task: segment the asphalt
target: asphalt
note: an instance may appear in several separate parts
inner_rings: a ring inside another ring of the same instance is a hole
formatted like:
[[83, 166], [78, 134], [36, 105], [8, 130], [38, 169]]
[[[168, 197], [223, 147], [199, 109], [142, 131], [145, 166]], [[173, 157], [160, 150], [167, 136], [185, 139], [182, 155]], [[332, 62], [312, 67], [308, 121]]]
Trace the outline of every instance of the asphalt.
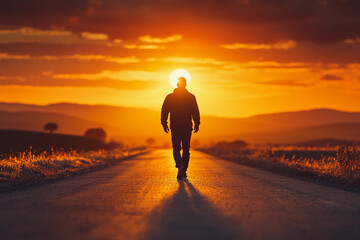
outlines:
[[157, 150], [102, 170], [23, 190], [0, 194], [0, 240], [24, 239], [182, 239], [352, 239], [360, 239], [360, 195], [358, 194], [282, 176], [225, 161], [200, 152], [192, 151], [187, 181], [176, 180], [176, 171], [170, 150]]

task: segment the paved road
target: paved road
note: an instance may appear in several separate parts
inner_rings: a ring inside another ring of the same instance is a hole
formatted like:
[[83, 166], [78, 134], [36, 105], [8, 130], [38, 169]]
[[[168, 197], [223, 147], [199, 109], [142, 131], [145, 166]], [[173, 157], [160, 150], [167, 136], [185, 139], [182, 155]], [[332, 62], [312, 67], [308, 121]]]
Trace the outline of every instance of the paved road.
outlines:
[[192, 152], [188, 181], [177, 181], [170, 150], [158, 150], [131, 160], [122, 162], [117, 165], [103, 170], [24, 190], [0, 195], [0, 239], [168, 239], [305, 239], [360, 239], [360, 195], [281, 176], [229, 162], [197, 152]]

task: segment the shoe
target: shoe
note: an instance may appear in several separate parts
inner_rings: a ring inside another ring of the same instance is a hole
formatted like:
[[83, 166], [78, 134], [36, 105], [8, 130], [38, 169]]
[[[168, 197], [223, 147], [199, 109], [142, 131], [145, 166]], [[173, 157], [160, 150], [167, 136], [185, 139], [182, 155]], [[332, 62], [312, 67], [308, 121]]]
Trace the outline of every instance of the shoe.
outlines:
[[186, 170], [182, 167], [178, 169], [177, 179], [180, 180], [184, 177], [185, 171]]

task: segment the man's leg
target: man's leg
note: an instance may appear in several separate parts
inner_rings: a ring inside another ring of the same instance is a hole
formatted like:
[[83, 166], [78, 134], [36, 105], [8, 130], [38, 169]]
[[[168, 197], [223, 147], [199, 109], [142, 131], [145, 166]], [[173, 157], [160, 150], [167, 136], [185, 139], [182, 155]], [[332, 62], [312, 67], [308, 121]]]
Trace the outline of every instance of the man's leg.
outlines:
[[182, 147], [183, 151], [182, 156], [182, 160], [186, 171], [188, 167], [190, 155], [190, 147], [191, 135], [191, 131], [186, 131], [181, 134]]
[[176, 168], [179, 168], [184, 165], [183, 164], [180, 152], [181, 148], [181, 135], [179, 133], [172, 131], [171, 132], [172, 141], [173, 149], [173, 156], [176, 164]]

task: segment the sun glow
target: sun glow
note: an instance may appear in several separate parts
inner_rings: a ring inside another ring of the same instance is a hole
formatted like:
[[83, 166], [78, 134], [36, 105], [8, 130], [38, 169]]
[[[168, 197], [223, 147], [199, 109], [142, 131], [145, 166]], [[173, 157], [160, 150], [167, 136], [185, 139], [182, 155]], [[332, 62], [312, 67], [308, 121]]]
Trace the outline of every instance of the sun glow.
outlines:
[[176, 88], [177, 86], [178, 78], [183, 77], [186, 79], [187, 86], [190, 83], [191, 77], [189, 72], [183, 69], [175, 69], [170, 75], [169, 79], [172, 86]]

